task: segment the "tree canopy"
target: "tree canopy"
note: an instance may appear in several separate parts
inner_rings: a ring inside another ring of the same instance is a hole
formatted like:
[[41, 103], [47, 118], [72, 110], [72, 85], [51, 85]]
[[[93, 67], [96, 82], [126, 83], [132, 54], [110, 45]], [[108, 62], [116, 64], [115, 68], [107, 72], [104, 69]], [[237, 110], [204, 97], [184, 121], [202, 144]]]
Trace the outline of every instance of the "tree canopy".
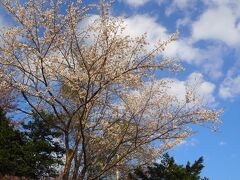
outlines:
[[208, 178], [200, 176], [201, 172], [204, 167], [203, 162], [203, 157], [201, 157], [197, 160], [191, 165], [189, 161], [185, 166], [183, 165], [179, 165], [175, 162], [174, 158], [169, 156], [168, 154], [164, 154], [162, 157], [161, 161], [162, 162], [153, 164], [153, 166], [149, 166], [145, 169], [141, 168], [137, 168], [133, 174], [130, 174], [130, 179], [134, 179], [151, 180], [208, 180]]

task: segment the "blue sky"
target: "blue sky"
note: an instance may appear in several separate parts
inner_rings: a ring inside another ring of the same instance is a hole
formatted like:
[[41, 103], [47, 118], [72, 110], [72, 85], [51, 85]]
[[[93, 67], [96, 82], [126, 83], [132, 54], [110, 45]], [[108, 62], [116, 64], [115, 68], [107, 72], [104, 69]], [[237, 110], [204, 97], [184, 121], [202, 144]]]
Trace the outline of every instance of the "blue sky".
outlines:
[[[219, 127], [218, 131], [214, 133], [205, 127], [196, 128], [197, 133], [170, 151], [170, 154], [174, 156], [179, 163], [186, 163], [187, 160], [193, 161], [203, 155], [205, 159], [205, 166], [203, 174], [213, 180], [240, 180], [240, 168], [238, 164], [240, 161], [240, 118], [240, 112], [239, 108], [240, 102], [240, 61], [239, 57], [240, 53], [240, 0], [115, 0], [112, 9], [113, 16], [124, 16], [128, 30], [132, 36], [140, 35], [147, 31], [149, 42], [153, 44], [158, 39], [165, 39], [178, 29], [180, 32], [179, 39], [167, 48], [165, 54], [170, 57], [179, 59], [185, 68], [185, 71], [171, 77], [179, 79], [182, 83], [193, 77], [201, 81], [198, 87], [200, 92], [205, 98], [210, 106], [217, 108], [223, 108], [224, 112], [221, 118], [223, 122]], [[9, 20], [4, 11], [0, 8], [0, 27], [6, 26]]]
[[166, 37], [178, 29], [180, 33], [179, 39], [168, 47], [166, 55], [179, 59], [183, 64], [186, 70], [175, 77], [184, 82], [191, 75], [201, 79], [202, 84], [198, 88], [213, 107], [219, 108], [223, 108], [224, 112], [221, 118], [223, 122], [219, 127], [218, 131], [214, 133], [206, 128], [196, 128], [196, 134], [186, 140], [169, 152], [176, 158], [179, 163], [186, 163], [187, 160], [193, 161], [204, 155], [205, 162], [205, 166], [203, 174], [213, 180], [240, 180], [240, 168], [238, 164], [240, 161], [240, 123], [239, 119], [240, 115], [239, 107], [240, 103], [240, 61], [239, 57], [240, 53], [240, 0], [120, 0], [115, 2], [112, 9], [114, 15], [122, 15], [126, 18], [127, 26], [130, 26], [130, 31], [132, 35], [139, 34], [145, 31], [148, 33], [149, 41], [153, 43], [157, 39]]

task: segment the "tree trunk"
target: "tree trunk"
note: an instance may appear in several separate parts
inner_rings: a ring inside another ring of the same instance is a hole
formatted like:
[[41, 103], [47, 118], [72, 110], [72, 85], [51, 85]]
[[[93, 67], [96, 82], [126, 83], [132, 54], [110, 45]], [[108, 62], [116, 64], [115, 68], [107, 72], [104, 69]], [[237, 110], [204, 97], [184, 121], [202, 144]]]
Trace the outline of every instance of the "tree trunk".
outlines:
[[70, 171], [71, 165], [71, 159], [67, 158], [66, 160], [66, 164], [65, 165], [62, 179], [64, 180], [68, 180], [69, 178]]
[[79, 169], [82, 157], [82, 153], [80, 153], [79, 157], [76, 157], [75, 161], [74, 172], [73, 173], [72, 180], [77, 180]]
[[86, 174], [86, 170], [87, 170], [85, 166], [84, 166], [82, 170], [80, 176], [79, 174], [78, 180], [83, 180]]

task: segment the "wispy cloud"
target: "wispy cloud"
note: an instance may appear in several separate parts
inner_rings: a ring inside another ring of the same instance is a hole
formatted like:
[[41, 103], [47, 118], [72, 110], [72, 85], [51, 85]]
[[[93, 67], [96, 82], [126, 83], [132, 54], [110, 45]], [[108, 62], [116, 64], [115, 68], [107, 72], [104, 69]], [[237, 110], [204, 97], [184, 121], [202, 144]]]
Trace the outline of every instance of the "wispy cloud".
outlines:
[[165, 11], [165, 13], [168, 17], [170, 15], [177, 10], [185, 11], [185, 12], [189, 10], [192, 10], [197, 2], [197, 0], [173, 0], [170, 5]]
[[145, 4], [151, 0], [122, 0], [123, 2], [133, 7], [139, 7]]
[[198, 144], [198, 140], [194, 138], [190, 138], [192, 139], [184, 140], [176, 146], [180, 147], [194, 147]]
[[138, 8], [146, 4], [146, 3], [153, 2], [159, 4], [157, 5], [162, 5], [160, 4], [164, 3], [164, 0], [119, 0], [119, 1], [129, 5], [131, 7]]
[[227, 144], [225, 141], [220, 141], [219, 144], [219, 146], [223, 146]]
[[239, 75], [235, 77], [227, 77], [223, 82], [220, 87], [219, 93], [221, 97], [225, 99], [229, 98], [231, 99], [239, 95], [240, 95], [240, 75]]

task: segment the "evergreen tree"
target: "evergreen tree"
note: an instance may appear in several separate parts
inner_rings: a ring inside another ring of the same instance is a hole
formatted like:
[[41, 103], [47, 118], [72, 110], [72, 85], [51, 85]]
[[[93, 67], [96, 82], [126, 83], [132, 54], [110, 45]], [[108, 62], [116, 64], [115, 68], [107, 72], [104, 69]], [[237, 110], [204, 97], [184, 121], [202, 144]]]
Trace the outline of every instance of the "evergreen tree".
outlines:
[[[7, 175], [13, 176], [24, 177], [34, 179], [38, 179], [43, 176], [49, 177], [53, 177], [57, 175], [57, 166], [62, 164], [62, 157], [64, 153], [64, 150], [56, 139], [61, 135], [53, 128], [45, 122], [39, 118], [39, 116], [35, 114], [32, 120], [22, 126], [24, 130], [20, 130], [13, 126], [10, 119], [6, 117], [6, 113], [0, 108], [0, 177]], [[51, 121], [52, 116], [48, 116], [49, 121]]]
[[46, 116], [45, 121], [42, 120], [39, 115], [35, 114], [33, 116], [33, 121], [29, 121], [28, 124], [22, 125], [25, 130], [25, 137], [27, 141], [25, 148], [25, 156], [28, 162], [32, 162], [30, 163], [33, 164], [32, 174], [37, 177], [47, 176], [53, 177], [58, 175], [57, 170], [57, 166], [62, 164], [62, 157], [64, 153], [64, 150], [60, 143], [58, 138], [62, 135], [57, 130], [50, 125], [54, 118], [54, 116], [45, 114], [47, 113], [42, 112], [41, 116]]
[[24, 134], [22, 133], [18, 130], [16, 130], [12, 123], [10, 119], [6, 117], [6, 113], [1, 109], [0, 110], [0, 175], [5, 176], [3, 175], [24, 176], [29, 176], [29, 173], [28, 173], [31, 169], [31, 164], [27, 164], [29, 163], [25, 160], [24, 153], [25, 155], [24, 150], [26, 143], [24, 138]]
[[135, 170], [133, 174], [130, 174], [130, 179], [154, 180], [208, 180], [208, 178], [204, 177], [205, 178], [200, 177], [201, 170], [204, 168], [203, 161], [203, 157], [201, 157], [191, 165], [188, 161], [186, 166], [176, 164], [174, 158], [169, 156], [168, 154], [164, 154], [160, 163], [156, 163], [152, 166], [148, 166], [146, 170], [141, 168], [140, 167]]

